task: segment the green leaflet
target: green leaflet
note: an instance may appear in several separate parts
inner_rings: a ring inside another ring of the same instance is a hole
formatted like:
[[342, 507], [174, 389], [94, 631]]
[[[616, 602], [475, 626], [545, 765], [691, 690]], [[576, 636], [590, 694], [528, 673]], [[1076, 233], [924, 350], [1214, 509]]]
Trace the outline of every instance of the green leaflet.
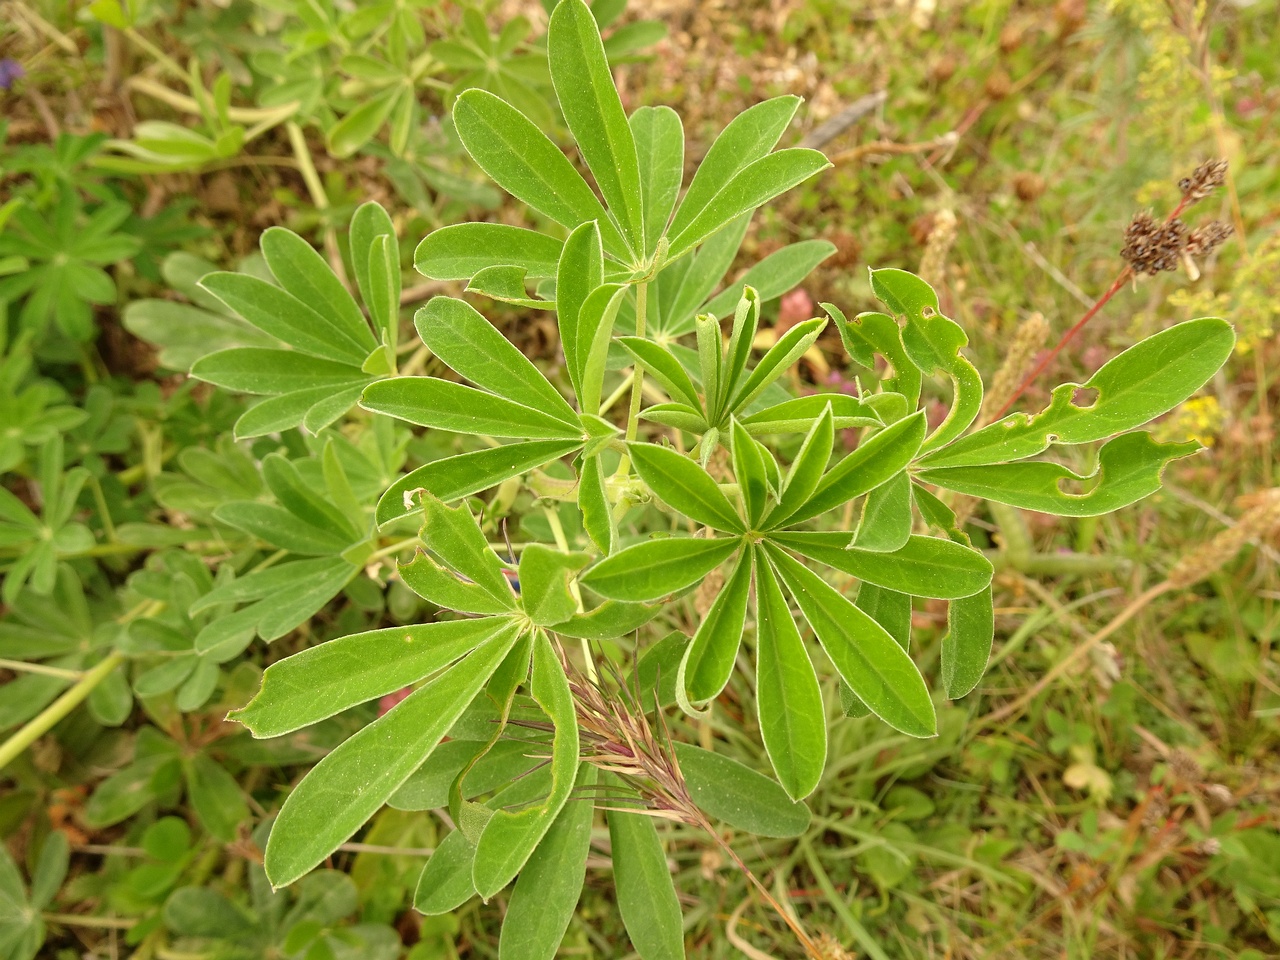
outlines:
[[830, 165], [825, 156], [817, 151], [804, 148], [788, 148], [760, 158], [742, 169], [677, 233], [674, 225], [669, 232], [673, 237], [670, 243], [669, 256], [674, 261], [739, 216], [754, 209], [803, 182]]
[[589, 295], [603, 284], [603, 255], [599, 222], [593, 220], [576, 227], [566, 239], [557, 269], [556, 282], [556, 307], [561, 347], [565, 357], [567, 371], [576, 394], [581, 398], [584, 361], [582, 355], [588, 348], [580, 346], [579, 327], [579, 314]]
[[845, 349], [854, 361], [869, 370], [874, 370], [875, 363], [874, 356], [878, 353], [888, 360], [892, 368], [892, 375], [883, 381], [883, 390], [903, 395], [910, 410], [918, 406], [922, 385], [921, 371], [910, 359], [903, 345], [901, 331], [895, 319], [883, 313], [869, 312], [860, 314], [851, 321], [835, 305], [825, 302], [820, 305], [835, 321]]
[[301, 352], [249, 347], [222, 350], [202, 358], [192, 366], [191, 376], [233, 391], [274, 396], [311, 388], [339, 388], [367, 383], [372, 379], [361, 372], [359, 360], [349, 363], [311, 356]]
[[614, 881], [619, 911], [633, 947], [643, 960], [681, 960], [685, 957], [682, 915], [672, 879], [653, 818], [646, 815], [610, 809], [607, 816], [612, 851]]
[[688, 700], [694, 704], [706, 703], [720, 694], [730, 678], [743, 633], [752, 577], [753, 551], [748, 549], [741, 552], [733, 571], [700, 624], [692, 642], [686, 647], [679, 665], [679, 683], [683, 683]]
[[[1120, 434], [1100, 449], [1096, 471], [1080, 476], [1061, 464], [1027, 461], [977, 466], [948, 467], [919, 471], [919, 479], [948, 489], [1031, 510], [1063, 516], [1086, 517], [1110, 513], [1158, 491], [1164, 466], [1171, 460], [1191, 455], [1202, 447], [1196, 442], [1162, 444], [1155, 442], [1147, 432]], [[1091, 481], [1089, 492], [1076, 494], [1063, 492], [1063, 483]]]
[[776, 548], [766, 547], [770, 557], [840, 675], [862, 702], [892, 727], [915, 737], [930, 737], [936, 734], [936, 718], [932, 702], [922, 676], [902, 646], [877, 622], [806, 567]]
[[852, 452], [836, 463], [822, 478], [811, 496], [789, 515], [776, 510], [769, 518], [769, 529], [775, 529], [785, 524], [793, 525], [817, 516], [871, 491], [900, 473], [914, 458], [924, 438], [926, 423], [924, 411], [918, 411], [911, 416], [890, 425], [864, 441]]
[[608, 600], [584, 614], [577, 614], [549, 629], [563, 637], [596, 640], [611, 640], [633, 632], [659, 614], [662, 609], [660, 605], [654, 605]]
[[617, 284], [605, 284], [592, 291], [579, 310], [575, 336], [576, 346], [575, 353], [581, 389], [579, 404], [584, 414], [597, 415], [601, 405], [602, 386], [608, 351], [616, 318], [627, 291], [625, 286]]
[[941, 673], [946, 694], [951, 700], [963, 697], [975, 687], [985, 672], [992, 648], [994, 632], [993, 592], [988, 588], [971, 596], [950, 601], [948, 613], [948, 632], [942, 640], [941, 655]]
[[201, 286], [254, 326], [298, 350], [313, 356], [359, 367], [376, 344], [362, 317], [359, 333], [352, 334], [345, 323], [328, 319], [292, 293], [256, 277], [240, 273], [221, 272], [209, 274], [201, 280]]
[[323, 317], [327, 325], [352, 342], [366, 355], [378, 345], [359, 306], [324, 258], [306, 241], [291, 231], [280, 227], [271, 227], [261, 236], [260, 247], [268, 266], [285, 291]]
[[785, 518], [795, 513], [808, 501], [820, 484], [831, 456], [834, 438], [834, 422], [831, 407], [824, 408], [811, 427], [785, 478], [781, 495], [777, 504], [766, 517], [766, 522], [773, 526], [774, 516]]
[[725, 388], [722, 398], [732, 397], [726, 407], [722, 402], [719, 416], [727, 412], [735, 412], [746, 409], [766, 388], [783, 374], [802, 356], [817, 339], [826, 325], [826, 319], [815, 318], [800, 323], [788, 330], [769, 350], [752, 371], [745, 381], [739, 385], [736, 381]]
[[954, 392], [952, 407], [944, 421], [921, 447], [925, 452], [942, 447], [963, 433], [977, 417], [981, 408], [983, 389], [981, 377], [971, 363], [959, 353], [969, 340], [960, 326], [941, 314], [937, 295], [925, 280], [905, 271], [890, 269], [870, 270], [873, 293], [894, 312], [905, 316], [907, 323], [902, 332], [902, 342], [910, 360], [923, 374], [930, 375], [940, 370], [952, 380]]
[[476, 847], [461, 830], [454, 830], [441, 841], [423, 869], [414, 895], [414, 908], [427, 917], [449, 913], [461, 906], [476, 893], [471, 877]]
[[657, 381], [674, 401], [685, 404], [695, 410], [701, 409], [697, 390], [684, 367], [668, 349], [655, 342], [635, 337], [621, 337], [617, 340], [645, 371]]
[[584, 528], [600, 552], [606, 556], [616, 550], [617, 532], [612, 507], [606, 492], [604, 466], [599, 456], [583, 456], [578, 463], [579, 486], [578, 491], [578, 504], [582, 515]]
[[856, 605], [884, 628], [904, 650], [910, 650], [911, 615], [912, 611], [911, 596], [865, 582], [860, 585], [856, 601]]
[[257, 739], [279, 736], [310, 725], [349, 708], [393, 692], [427, 677], [473, 650], [484, 641], [512, 632], [508, 621], [488, 619], [440, 622], [382, 629], [337, 638], [274, 663], [265, 670], [260, 690], [248, 705], [231, 713], [228, 717], [245, 725]]
[[780, 783], [793, 800], [799, 800], [813, 792], [819, 782], [825, 764], [827, 744], [825, 712], [816, 674], [770, 562], [762, 555], [756, 554], [757, 649], [756, 700], [762, 740]]
[[[500, 934], [499, 960], [553, 960], [575, 911], [583, 887], [595, 805], [589, 798], [566, 803], [539, 845], [520, 872], [510, 898]], [[596, 768], [588, 763], [581, 763], [578, 771], [577, 786], [589, 795], [596, 782]]]
[[746, 528], [737, 513], [714, 479], [696, 462], [670, 448], [648, 443], [630, 443], [628, 447], [635, 467], [640, 477], [658, 497], [675, 509], [703, 525], [731, 533], [744, 533]]
[[530, 278], [554, 277], [562, 246], [558, 240], [525, 228], [493, 223], [462, 223], [439, 228], [418, 243], [414, 256], [415, 268], [426, 277], [441, 280], [467, 280], [486, 269], [495, 266], [516, 266], [524, 269]]
[[666, 106], [651, 107], [645, 106], [637, 109], [629, 119], [638, 157], [641, 193], [643, 200], [644, 248], [642, 252], [646, 257], [654, 252], [672, 214], [683, 178], [684, 132], [678, 113]]
[[990, 584], [993, 573], [992, 565], [981, 553], [969, 547], [945, 539], [913, 535], [900, 550], [889, 552], [872, 552], [846, 547], [849, 535], [843, 532], [781, 532], [771, 535], [771, 540], [789, 549], [869, 583], [912, 596], [949, 599], [972, 595]]
[[416, 491], [425, 491], [447, 502], [486, 490], [512, 477], [520, 475], [579, 449], [583, 441], [538, 440], [511, 444], [501, 447], [475, 451], [431, 462], [408, 473], [392, 484], [379, 500], [376, 511], [376, 522], [382, 526], [419, 508], [412, 502], [406, 502], [406, 495], [416, 501]]
[[[264, 399], [246, 411], [235, 423], [235, 439], [253, 438], [303, 425], [310, 433], [317, 433], [347, 411], [360, 397], [369, 378], [363, 377], [348, 386], [337, 388], [329, 385], [307, 388]], [[287, 364], [288, 360], [282, 360], [282, 365]], [[287, 352], [279, 351], [286, 356]]]
[[394, 226], [388, 214], [378, 203], [370, 201], [360, 205], [353, 216], [350, 228], [351, 257], [356, 281], [363, 300], [369, 309], [375, 328], [382, 332], [382, 340], [394, 351], [397, 343], [401, 281], [399, 246]]
[[465, 385], [430, 377], [399, 377], [375, 382], [364, 390], [361, 401], [364, 408], [419, 425], [469, 435], [525, 439], [570, 439], [580, 435], [582, 430], [535, 409]]
[[[1174, 325], [1132, 346], [1103, 365], [1082, 385], [1064, 384], [1055, 388], [1049, 406], [1036, 415], [1013, 414], [922, 458], [921, 466], [930, 469], [955, 466], [975, 466], [1021, 459], [1041, 453], [1052, 444], [1075, 444], [1095, 441], [1139, 427], [1183, 402], [1204, 384], [1230, 356], [1236, 340], [1231, 326], [1218, 318], [1201, 318]], [[1097, 395], [1089, 406], [1077, 406], [1073, 399], [1078, 389], [1097, 390]]]
[[354, 542], [349, 532], [329, 526], [320, 527], [307, 522], [291, 511], [272, 504], [243, 501], [232, 501], [217, 508], [214, 513], [216, 519], [293, 553], [308, 555], [338, 555]]
[[802, 801], [792, 800], [777, 782], [731, 758], [683, 742], [673, 742], [674, 751], [691, 797], [700, 809], [740, 830], [759, 836], [786, 838], [800, 836], [808, 829], [811, 819], [810, 811]]
[[703, 539], [699, 538], [670, 538], [643, 542], [626, 548], [606, 558], [592, 567], [580, 579], [581, 584], [611, 599], [631, 601], [653, 601], [693, 585], [739, 549], [740, 541], [736, 538]]
[[486, 900], [506, 886], [523, 866], [562, 810], [573, 787], [579, 754], [579, 736], [572, 695], [562, 667], [545, 633], [539, 630], [535, 635], [530, 694], [555, 725], [551, 764], [552, 781], [551, 792], [542, 803], [525, 807], [517, 812], [498, 810], [488, 819], [476, 844], [473, 880], [477, 893]]
[[672, 236], [684, 230], [729, 183], [740, 172], [751, 163], [767, 155], [776, 145], [798, 109], [802, 99], [794, 96], [781, 96], [753, 105], [733, 119], [718, 136], [699, 165], [669, 230]]
[[632, 251], [643, 257], [644, 241], [643, 197], [635, 142], [612, 77], [596, 23], [588, 6], [581, 0], [564, 0], [556, 6], [550, 18], [547, 36], [548, 61], [556, 94], [568, 126], [588, 167], [591, 171], [610, 210], [619, 223]]
[[775, 473], [777, 469], [771, 454], [749, 435], [734, 418], [730, 428], [730, 450], [747, 524], [752, 529], [756, 529], [772, 496], [776, 493], [770, 469]]
[[912, 503], [912, 485], [907, 472], [903, 471], [891, 480], [871, 491], [864, 501], [861, 517], [852, 545], [865, 550], [891, 552], [902, 548], [910, 538], [913, 520]]
[[624, 256], [628, 246], [591, 188], [557, 146], [535, 125], [516, 109], [492, 94], [478, 88], [462, 92], [453, 109], [453, 118], [460, 140], [478, 166], [508, 193], [570, 230], [590, 221], [597, 221], [606, 246], [615, 255]]
[[448, 507], [439, 499], [425, 494], [422, 498], [424, 517], [422, 537], [429, 549], [439, 556], [445, 565], [483, 589], [493, 598], [510, 609], [514, 609], [514, 597], [511, 587], [503, 573], [505, 565], [489, 546], [484, 534], [467, 506]]
[[357, 732], [313, 767], [288, 797], [273, 826], [265, 854], [264, 867], [273, 886], [287, 886], [312, 869], [355, 832], [424, 761], [502, 661], [520, 634], [513, 626], [494, 635], [453, 668], [420, 688], [382, 717]]
[[484, 317], [464, 301], [446, 297], [436, 297], [415, 314], [414, 322], [422, 340], [440, 360], [471, 383], [500, 396], [551, 416], [577, 428], [580, 422], [576, 413], [536, 367]]
[[527, 615], [536, 624], [543, 626], [561, 623], [574, 615], [578, 604], [569, 589], [574, 576], [587, 563], [590, 557], [585, 553], [563, 553], [546, 545], [534, 543], [526, 546], [520, 557], [519, 574], [522, 602]]
[[[659, 273], [657, 283], [658, 315], [653, 328], [674, 337], [693, 332], [698, 308], [722, 281], [740, 248], [752, 215], [748, 213], [739, 217], [707, 239], [696, 251], [675, 262], [668, 260], [669, 266]], [[675, 223], [682, 216], [678, 210]], [[694, 183], [699, 179], [695, 173]]]

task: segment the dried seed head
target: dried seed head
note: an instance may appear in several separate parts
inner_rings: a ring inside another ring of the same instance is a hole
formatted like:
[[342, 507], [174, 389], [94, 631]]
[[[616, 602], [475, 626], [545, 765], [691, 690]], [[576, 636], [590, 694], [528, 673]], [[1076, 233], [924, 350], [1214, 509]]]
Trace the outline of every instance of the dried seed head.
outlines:
[[1199, 764], [1191, 754], [1181, 748], [1173, 750], [1169, 757], [1169, 764], [1175, 775], [1185, 784], [1198, 784], [1202, 778], [1203, 772]]
[[957, 236], [957, 219], [954, 211], [949, 208], [943, 208], [935, 214], [918, 271], [919, 275], [928, 282], [936, 285], [944, 282], [946, 271], [946, 261]]
[[1187, 238], [1186, 253], [1195, 258], [1203, 259], [1232, 236], [1233, 232], [1231, 225], [1222, 221], [1214, 220], [1191, 231]]
[[1194, 548], [1178, 560], [1167, 576], [1166, 581], [1173, 589], [1185, 589], [1214, 573], [1232, 559], [1247, 542], [1264, 539], [1280, 527], [1280, 488], [1271, 488], [1267, 497], [1244, 513], [1233, 525], [1220, 532], [1210, 540]]
[[1137, 213], [1125, 231], [1124, 238], [1125, 242], [1119, 254], [1135, 272], [1152, 274], [1177, 269], [1187, 242], [1187, 229], [1184, 222], [1176, 218], [1166, 223], [1157, 222], [1149, 211]]
[[1215, 189], [1224, 183], [1229, 163], [1225, 158], [1202, 162], [1190, 176], [1179, 180], [1178, 185], [1186, 203], [1194, 203], [1208, 196]]
[[988, 422], [991, 413], [1001, 409], [1013, 394], [1029, 372], [1036, 354], [1046, 341], [1050, 332], [1050, 327], [1043, 315], [1038, 312], [1032, 314], [1018, 326], [1003, 363], [995, 376], [983, 402], [983, 422]]

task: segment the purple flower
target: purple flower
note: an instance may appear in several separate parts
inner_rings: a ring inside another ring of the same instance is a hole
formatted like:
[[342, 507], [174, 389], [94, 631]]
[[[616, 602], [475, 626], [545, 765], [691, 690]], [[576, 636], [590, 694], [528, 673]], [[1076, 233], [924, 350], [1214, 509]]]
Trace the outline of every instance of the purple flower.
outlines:
[[25, 71], [21, 64], [10, 58], [2, 58], [0, 61], [0, 89], [9, 90], [17, 79], [25, 75]]

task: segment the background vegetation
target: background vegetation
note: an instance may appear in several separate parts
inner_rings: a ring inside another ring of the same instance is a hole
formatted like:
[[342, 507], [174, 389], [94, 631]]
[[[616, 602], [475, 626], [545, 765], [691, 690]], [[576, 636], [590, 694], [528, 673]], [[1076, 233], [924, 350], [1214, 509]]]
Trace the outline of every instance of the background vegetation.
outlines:
[[[998, 565], [994, 664], [976, 694], [939, 712], [939, 738], [916, 742], [871, 720], [832, 719], [829, 764], [800, 841], [736, 840], [740, 854], [827, 944], [832, 956], [1260, 957], [1280, 954], [1280, 676], [1275, 474], [1280, 260], [1280, 11], [1275, 2], [806, 2], [596, 3], [627, 108], [667, 102], [684, 117], [691, 166], [730, 117], [769, 95], [807, 98], [783, 145], [821, 145], [834, 166], [760, 213], [749, 228], [739, 268], [794, 240], [828, 239], [837, 250], [796, 289], [764, 306], [767, 340], [830, 300], [850, 314], [872, 308], [866, 266], [918, 269], [968, 332], [977, 367], [996, 370], [1024, 322], [1038, 313], [1053, 343], [1117, 277], [1123, 229], [1138, 209], [1172, 210], [1180, 178], [1207, 157], [1227, 157], [1231, 175], [1206, 204], [1235, 234], [1207, 263], [1127, 284], [1027, 394], [1026, 409], [1039, 409], [1049, 384], [1086, 374], [1123, 347], [1179, 319], [1214, 312], [1236, 324], [1241, 346], [1218, 380], [1159, 425], [1165, 439], [1199, 438], [1209, 449], [1170, 468], [1165, 492], [1101, 521], [979, 510], [968, 522]], [[275, 452], [315, 484], [344, 472], [355, 499], [371, 503], [402, 466], [440, 453], [381, 427], [323, 447], [294, 432], [234, 445], [230, 430], [247, 403], [180, 374], [207, 350], [252, 336], [193, 286], [209, 268], [253, 270], [261, 232], [285, 224], [341, 265], [355, 207], [374, 198], [391, 212], [405, 257], [405, 306], [458, 285], [410, 280], [411, 246], [434, 227], [467, 218], [526, 224], [531, 216], [467, 166], [443, 117], [458, 89], [484, 85], [557, 129], [539, 46], [546, 18], [539, 4], [232, 2], [199, 4], [9, 2], [0, 11], [0, 304], [6, 312], [0, 373], [0, 561], [4, 571], [0, 727], [11, 736], [95, 670], [107, 676], [83, 705], [4, 753], [0, 825], [14, 864], [0, 863], [0, 941], [17, 954], [40, 933], [42, 956], [497, 956], [497, 911], [477, 904], [425, 919], [408, 906], [424, 854], [438, 839], [431, 816], [388, 808], [323, 871], [289, 894], [270, 895], [261, 878], [262, 822], [314, 758], [376, 712], [265, 748], [223, 718], [255, 692], [262, 666], [322, 639], [418, 616], [413, 597], [388, 581], [398, 544], [389, 537], [358, 556], [285, 514], [283, 533], [228, 516], [226, 503], [270, 500], [258, 464]], [[694, 831], [667, 832], [692, 957], [799, 955], [784, 926], [769, 920], [736, 867]], [[232, 610], [227, 592], [191, 606], [280, 549], [326, 564], [333, 586], [290, 610], [258, 609], [244, 638], [196, 639]], [[604, 858], [594, 858], [562, 955], [626, 956]], [[475, 300], [545, 370], [556, 365], [554, 325], [547, 314]], [[671, 720], [680, 739], [726, 741], [750, 767], [765, 767], [751, 716]], [[803, 387], [848, 388], [852, 376], [834, 332], [805, 358]], [[926, 605], [913, 613], [918, 649], [935, 657], [946, 612]], [[1182, 559], [1208, 576], [1135, 606]], [[342, 582], [343, 562], [373, 573]]]

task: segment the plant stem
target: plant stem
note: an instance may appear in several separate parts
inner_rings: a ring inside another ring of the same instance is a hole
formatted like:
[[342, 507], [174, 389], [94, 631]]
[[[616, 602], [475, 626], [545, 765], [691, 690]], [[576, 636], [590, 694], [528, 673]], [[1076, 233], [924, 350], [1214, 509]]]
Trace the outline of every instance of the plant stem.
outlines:
[[[638, 420], [643, 392], [644, 370], [638, 365], [633, 368], [632, 390], [625, 437], [628, 442], [636, 440], [638, 428]], [[643, 339], [646, 335], [647, 317], [648, 282], [643, 282], [636, 285], [636, 336]], [[619, 477], [625, 476], [629, 473], [630, 465], [629, 455], [623, 453], [617, 471]]]
[[5, 669], [15, 672], [23, 672], [61, 678], [69, 680], [78, 680], [84, 676], [84, 671], [66, 669], [47, 666], [43, 664], [7, 659], [0, 659], [0, 669]]
[[331, 268], [344, 285], [349, 285], [334, 229], [328, 221], [330, 202], [322, 182], [316, 169], [308, 146], [301, 128], [295, 121], [290, 120], [285, 123], [286, 130], [297, 161], [299, 170], [316, 207], [322, 213], [325, 224], [324, 233], [325, 246]]
[[[543, 509], [557, 546], [562, 552], [569, 553], [569, 548], [566, 536], [556, 508], [546, 505]], [[591, 683], [599, 685], [599, 677], [591, 653], [589, 642], [585, 637], [580, 640], [587, 676]], [[571, 594], [576, 603], [578, 612], [582, 613], [585, 609], [581, 595], [581, 591], [576, 579], [570, 581], [569, 588]]]
[[97, 665], [83, 674], [80, 680], [13, 735], [0, 748], [0, 771], [28, 747], [65, 717], [77, 706], [125, 660], [124, 655], [118, 652], [112, 652]]

